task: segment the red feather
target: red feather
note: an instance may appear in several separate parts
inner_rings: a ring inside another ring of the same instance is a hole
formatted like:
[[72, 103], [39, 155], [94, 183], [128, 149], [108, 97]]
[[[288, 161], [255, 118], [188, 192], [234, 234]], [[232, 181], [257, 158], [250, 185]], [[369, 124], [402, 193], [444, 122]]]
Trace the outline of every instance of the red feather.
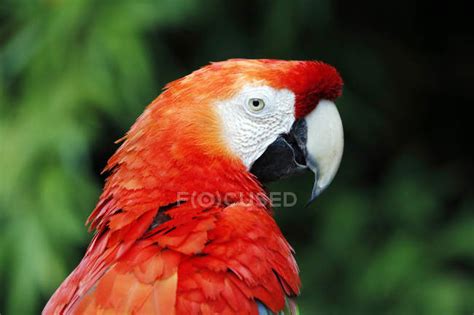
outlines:
[[[81, 263], [57, 290], [44, 309], [43, 314], [100, 314], [108, 312], [134, 314], [258, 314], [257, 299], [275, 312], [284, 308], [285, 296], [298, 295], [300, 286], [297, 266], [289, 246], [271, 215], [269, 201], [259, 183], [227, 146], [221, 135], [220, 122], [212, 106], [216, 101], [227, 98], [248, 81], [263, 81], [277, 88], [293, 89], [297, 97], [296, 117], [312, 110], [314, 98], [336, 98], [340, 93], [342, 82], [334, 68], [318, 62], [296, 62], [261, 60], [232, 60], [210, 65], [168, 85], [166, 91], [151, 103], [127, 134], [122, 145], [110, 159], [106, 168], [110, 173], [99, 201], [87, 222], [96, 233]], [[211, 202], [205, 207], [195, 203], [193, 197], [200, 194], [210, 195]]]

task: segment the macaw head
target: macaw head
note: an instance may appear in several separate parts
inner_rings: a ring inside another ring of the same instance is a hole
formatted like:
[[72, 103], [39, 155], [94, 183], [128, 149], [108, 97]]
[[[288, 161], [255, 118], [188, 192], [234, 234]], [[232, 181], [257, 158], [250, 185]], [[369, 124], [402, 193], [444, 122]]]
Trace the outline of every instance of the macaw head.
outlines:
[[249, 60], [232, 60], [210, 66], [224, 72], [232, 73], [231, 77], [234, 93], [229, 97], [216, 102], [215, 106], [222, 124], [223, 138], [234, 154], [238, 156], [248, 169], [262, 181], [266, 182], [289, 176], [308, 168], [315, 174], [315, 181], [310, 201], [317, 197], [330, 183], [337, 172], [343, 151], [343, 132], [342, 123], [334, 101], [342, 93], [342, 80], [334, 68], [321, 62], [311, 61]]
[[163, 205], [176, 199], [175, 194], [180, 191], [197, 192], [220, 190], [224, 191], [253, 190], [261, 190], [259, 182], [271, 181], [309, 169], [316, 175], [312, 196], [314, 198], [327, 187], [337, 172], [343, 150], [343, 131], [340, 117], [333, 101], [341, 95], [342, 81], [337, 71], [329, 65], [315, 61], [253, 60], [234, 59], [211, 64], [167, 85], [164, 92], [150, 104], [125, 137], [125, 142], [109, 161], [107, 169], [113, 169], [104, 192], [104, 197], [113, 195], [123, 200], [116, 202], [122, 209], [133, 206], [139, 198], [148, 200], [155, 195]]

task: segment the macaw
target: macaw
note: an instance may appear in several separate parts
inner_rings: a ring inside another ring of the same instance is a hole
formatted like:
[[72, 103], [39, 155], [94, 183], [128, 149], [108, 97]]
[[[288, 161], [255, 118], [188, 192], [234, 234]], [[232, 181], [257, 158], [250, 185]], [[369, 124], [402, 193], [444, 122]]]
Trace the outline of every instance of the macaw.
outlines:
[[99, 200], [87, 222], [95, 233], [81, 262], [56, 291], [43, 310], [44, 314], [297, 314], [295, 299], [300, 291], [299, 271], [292, 250], [273, 218], [271, 202], [262, 184], [309, 169], [316, 174], [311, 200], [327, 187], [337, 172], [343, 152], [343, 132], [341, 120], [334, 102], [341, 94], [343, 82], [336, 69], [320, 61], [300, 61], [232, 59], [213, 63], [167, 85], [164, 90], [145, 110], [121, 141], [121, 146], [109, 160], [105, 169], [109, 174]]

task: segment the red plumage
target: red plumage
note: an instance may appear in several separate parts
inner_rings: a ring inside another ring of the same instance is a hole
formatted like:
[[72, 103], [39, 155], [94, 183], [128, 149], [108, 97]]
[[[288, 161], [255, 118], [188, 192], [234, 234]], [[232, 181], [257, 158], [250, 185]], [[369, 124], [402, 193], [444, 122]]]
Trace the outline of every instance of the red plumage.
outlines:
[[[276, 313], [284, 307], [286, 296], [298, 295], [300, 286], [297, 266], [291, 250], [271, 215], [269, 202], [260, 184], [256, 179], [225, 145], [220, 135], [220, 123], [212, 107], [215, 102], [229, 97], [242, 86], [250, 81], [262, 81], [277, 88], [286, 88], [294, 91], [297, 100], [295, 116], [299, 117], [312, 110], [315, 98], [337, 98], [343, 83], [334, 68], [318, 62], [296, 62], [261, 60], [231, 60], [212, 64], [168, 85], [166, 90], [145, 110], [124, 138], [123, 144], [111, 158], [106, 168], [110, 173], [99, 201], [87, 222], [96, 232], [81, 263], [57, 290], [44, 309], [43, 314], [92, 314], [113, 312], [123, 314], [258, 314], [256, 299]], [[213, 201], [207, 207], [193, 203], [190, 196], [207, 193]]]

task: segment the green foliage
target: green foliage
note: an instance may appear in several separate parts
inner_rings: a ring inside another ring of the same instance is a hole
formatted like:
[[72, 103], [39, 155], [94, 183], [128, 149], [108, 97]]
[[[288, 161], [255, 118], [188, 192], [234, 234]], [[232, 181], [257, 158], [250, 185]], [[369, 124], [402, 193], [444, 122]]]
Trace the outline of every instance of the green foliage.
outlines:
[[0, 306], [0, 312], [4, 309], [9, 314], [32, 314], [37, 312], [44, 300], [70, 271], [73, 263], [77, 261], [88, 238], [83, 222], [93, 206], [101, 183], [91, 173], [91, 149], [96, 136], [101, 133], [99, 114], [108, 116], [126, 127], [155, 93], [151, 57], [142, 36], [145, 31], [164, 24], [169, 25], [183, 18], [182, 9], [191, 8], [192, 3], [183, 2], [179, 11], [170, 1], [158, 3], [146, 2], [138, 5], [125, 1], [117, 1], [112, 5], [102, 2], [78, 1], [42, 1], [28, 4], [12, 3], [7, 12], [12, 15], [6, 28], [12, 32], [0, 53], [2, 80], [0, 130], [1, 137], [0, 160], [2, 167], [0, 191], [0, 251], [1, 285], [3, 302]]
[[[4, 23], [0, 35], [0, 314], [37, 314], [53, 291], [79, 261], [89, 240], [84, 223], [95, 203], [103, 180], [97, 174], [115, 148], [113, 141], [124, 133], [150, 100], [159, 94], [162, 85], [208, 62], [233, 57], [273, 57], [285, 59], [322, 59], [338, 66], [346, 80], [345, 94], [339, 103], [346, 133], [346, 150], [341, 169], [332, 186], [309, 208], [303, 207], [311, 186], [311, 176], [290, 179], [270, 186], [273, 190], [296, 191], [300, 202], [292, 209], [276, 209], [277, 220], [296, 250], [304, 286], [300, 302], [302, 314], [470, 314], [474, 309], [474, 213], [474, 196], [467, 192], [471, 179], [464, 169], [471, 162], [460, 159], [434, 163], [428, 139], [415, 137], [409, 144], [401, 130], [402, 113], [412, 111], [407, 91], [404, 105], [396, 102], [386, 64], [379, 51], [347, 30], [340, 31], [331, 1], [224, 2], [214, 1], [113, 1], [72, 0], [10, 1], [0, 3], [0, 16]], [[392, 100], [377, 106], [377, 100]], [[421, 125], [425, 117], [419, 114], [418, 120]]]

